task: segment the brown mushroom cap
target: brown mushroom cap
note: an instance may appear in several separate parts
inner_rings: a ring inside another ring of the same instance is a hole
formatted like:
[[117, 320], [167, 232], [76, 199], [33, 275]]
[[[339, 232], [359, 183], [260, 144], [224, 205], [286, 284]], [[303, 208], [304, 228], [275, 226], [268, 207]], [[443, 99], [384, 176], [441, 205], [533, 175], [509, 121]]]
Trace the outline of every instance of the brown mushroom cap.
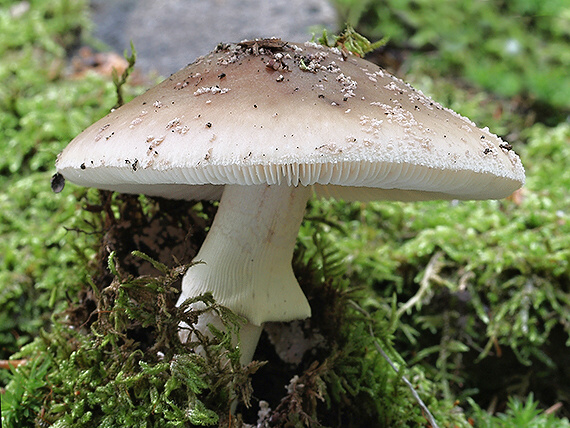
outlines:
[[350, 200], [496, 199], [507, 196], [524, 183], [524, 170], [519, 158], [506, 143], [486, 129], [480, 129], [469, 120], [440, 105], [374, 64], [350, 54], [311, 43], [297, 45], [271, 39], [223, 46], [173, 75], [160, 84], [104, 117], [77, 136], [57, 158], [57, 171], [76, 184], [129, 193], [141, 193], [172, 198], [198, 199], [219, 198], [225, 184], [264, 184], [313, 185], [317, 194], [331, 195]]

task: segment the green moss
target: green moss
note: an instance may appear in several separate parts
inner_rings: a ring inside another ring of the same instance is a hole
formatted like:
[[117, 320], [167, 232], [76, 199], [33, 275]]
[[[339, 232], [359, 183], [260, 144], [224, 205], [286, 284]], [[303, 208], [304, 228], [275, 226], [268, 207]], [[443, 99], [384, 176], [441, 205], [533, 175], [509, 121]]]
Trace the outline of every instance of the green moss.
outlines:
[[[0, 305], [0, 359], [6, 359], [38, 334], [39, 329], [49, 327], [51, 313], [64, 307], [66, 298], [76, 295], [85, 275], [85, 265], [95, 252], [95, 236], [85, 236], [79, 240], [72, 230], [81, 228], [77, 198], [83, 191], [56, 196], [49, 187], [55, 157], [70, 140], [96, 119], [103, 116], [115, 103], [115, 89], [111, 81], [94, 73], [88, 73], [79, 80], [70, 76], [67, 66], [67, 56], [80, 42], [90, 22], [86, 19], [87, 1], [50, 0], [25, 2], [1, 2], [0, 7], [0, 54], [3, 59], [0, 63], [0, 185], [3, 190], [0, 194]], [[6, 372], [0, 370], [0, 384], [4, 383]]]
[[524, 427], [535, 428], [564, 428], [570, 426], [570, 421], [566, 418], [557, 418], [554, 414], [543, 411], [538, 408], [539, 403], [535, 401], [532, 392], [528, 397], [524, 404], [519, 398], [509, 398], [507, 410], [494, 416], [490, 415], [479, 407], [476, 403], [472, 402], [473, 407], [476, 409], [477, 418], [480, 422], [480, 427], [495, 427], [497, 426], [507, 428]]
[[385, 46], [389, 39], [385, 38], [372, 43], [363, 36], [355, 31], [351, 26], [347, 26], [343, 32], [337, 36], [330, 36], [325, 29], [322, 34], [318, 39], [319, 43], [325, 46], [334, 47], [347, 51], [362, 57], [380, 47]]
[[[74, 195], [68, 195], [64, 204], [50, 192], [49, 183], [54, 158], [63, 145], [104, 110], [97, 100], [104, 99], [113, 89], [100, 78], [93, 75], [82, 81], [70, 81], [64, 76], [65, 54], [77, 42], [86, 23], [85, 14], [86, 2], [48, 1], [14, 2], [5, 1], [0, 4], [0, 54], [3, 59], [0, 64], [0, 185], [3, 190], [0, 196], [0, 294], [0, 359], [6, 359], [34, 337], [41, 327], [50, 325], [50, 315], [55, 307], [60, 307], [66, 291], [73, 294], [73, 286], [84, 271], [72, 247], [86, 248], [90, 245], [89, 241], [74, 242], [60, 224], [74, 227], [76, 212]], [[4, 383], [6, 372], [0, 370], [0, 384]]]
[[[171, 306], [169, 294], [179, 294], [173, 284], [187, 269], [183, 267], [169, 269], [158, 263], [153, 263], [165, 273], [159, 277], [118, 277], [107, 287], [98, 292], [98, 308], [93, 314], [96, 318], [90, 329], [75, 328], [55, 319], [50, 333], [44, 332], [33, 342], [22, 349], [16, 356], [28, 360], [28, 364], [16, 369], [3, 397], [4, 420], [8, 426], [42, 426], [46, 423], [55, 426], [169, 426], [212, 425], [229, 412], [230, 404], [238, 394], [244, 393], [242, 400], [249, 400], [248, 376], [257, 369], [258, 363], [242, 368], [239, 362], [239, 348], [232, 347], [230, 332], [235, 331], [243, 321], [223, 308], [217, 306], [209, 296], [197, 298], [178, 308]], [[199, 314], [191, 311], [184, 313], [189, 304], [198, 301], [204, 302], [208, 307], [203, 311], [217, 311], [227, 329], [226, 333], [217, 330], [211, 338], [199, 337], [199, 341], [184, 346], [178, 339], [179, 322], [191, 324]], [[149, 346], [147, 341], [137, 342], [133, 332], [148, 329], [147, 334], [156, 341]], [[199, 344], [205, 349], [201, 354], [188, 352]]]
[[[432, 405], [441, 421], [463, 422], [461, 413], [446, 414], [455, 405], [450, 400], [434, 401], [433, 393], [438, 389], [416, 369], [407, 370], [392, 345], [395, 322], [378, 309], [372, 317], [362, 315], [353, 302], [361, 302], [365, 296], [346, 289], [342, 259], [321, 230], [321, 221], [304, 225], [314, 230], [310, 240], [301, 240], [295, 255], [295, 270], [313, 305], [313, 316], [305, 332], [322, 338], [312, 353], [307, 353], [299, 365], [292, 367], [275, 355], [263, 355], [272, 349], [263, 345], [259, 357], [269, 362], [263, 368], [256, 362], [245, 368], [239, 366], [239, 348], [231, 346], [228, 333], [216, 331], [212, 340], [198, 335], [198, 341], [183, 346], [177, 337], [181, 321], [190, 325], [197, 320], [197, 312], [186, 312], [188, 305], [176, 308], [174, 304], [178, 291], [177, 281], [185, 270], [184, 266], [171, 268], [139, 252], [134, 252], [129, 260], [125, 253], [134, 245], [123, 237], [167, 214], [157, 208], [157, 202], [131, 196], [91, 193], [86, 195], [90, 207], [102, 207], [81, 212], [83, 231], [79, 236], [86, 236], [106, 225], [107, 231], [96, 235], [107, 244], [88, 269], [93, 280], [79, 288], [79, 301], [54, 318], [50, 330], [12, 356], [29, 362], [13, 371], [3, 399], [6, 420], [13, 425], [52, 423], [58, 426], [139, 426], [186, 426], [218, 424], [225, 427], [230, 404], [236, 398], [247, 404], [251, 393], [250, 374], [260, 369], [260, 380], [271, 379], [269, 384], [254, 383], [256, 398], [270, 401], [272, 420], [279, 424], [291, 423], [318, 426], [355, 426], [383, 421], [388, 425], [412, 423], [422, 424], [425, 419], [407, 387], [375, 349], [377, 340], [413, 381], [423, 399]], [[240, 320], [206, 297], [207, 309], [220, 312], [232, 332]], [[240, 408], [246, 420], [255, 420], [254, 409]], [[135, 273], [150, 267], [160, 274], [151, 276]], [[276, 378], [283, 385], [292, 382], [288, 390], [275, 388]], [[200, 355], [191, 352], [198, 344], [206, 350]], [[206, 214], [203, 203], [194, 207]]]
[[[570, 163], [570, 126], [563, 124], [553, 128], [536, 125], [527, 131], [528, 143], [519, 150], [528, 171], [527, 184], [521, 193], [506, 201], [458, 202], [433, 202], [417, 204], [371, 203], [366, 205], [326, 202], [319, 209], [329, 213], [329, 222], [344, 223], [344, 228], [330, 228], [327, 233], [347, 259], [351, 259], [349, 274], [351, 283], [365, 285], [372, 293], [367, 302], [367, 308], [386, 307], [394, 294], [398, 295], [400, 340], [395, 344], [409, 364], [421, 364], [441, 388], [440, 393], [447, 397], [462, 397], [482, 391], [502, 395], [506, 386], [535, 390], [535, 395], [546, 400], [553, 396], [565, 401], [568, 378], [560, 374], [559, 367], [565, 364], [565, 350], [569, 343], [570, 269], [568, 247], [570, 200], [568, 193]], [[503, 370], [503, 376], [491, 379], [480, 372], [486, 370]], [[508, 375], [521, 375], [521, 383], [509, 384]], [[400, 309], [409, 301], [414, 303], [404, 313]], [[526, 375], [533, 377], [529, 385], [522, 380]], [[510, 369], [499, 369], [505, 363]]]
[[[88, 196], [91, 207], [100, 206], [99, 210], [82, 211], [84, 236], [106, 224], [107, 231], [97, 236], [108, 244], [90, 266], [91, 286], [87, 282], [79, 292], [79, 302], [71, 305], [65, 312], [54, 317], [50, 332], [44, 332], [33, 342], [25, 346], [12, 357], [26, 359], [28, 363], [14, 370], [3, 398], [6, 422], [11, 426], [49, 423], [58, 426], [186, 426], [218, 424], [225, 426], [230, 404], [236, 397], [243, 403], [249, 403], [251, 374], [261, 367], [257, 362], [241, 369], [238, 349], [230, 344], [228, 332], [215, 331], [212, 339], [198, 335], [198, 341], [184, 345], [177, 339], [181, 321], [191, 326], [199, 314], [188, 310], [190, 302], [176, 309], [174, 304], [178, 291], [177, 281], [185, 271], [185, 267], [169, 267], [136, 251], [129, 262], [125, 254], [132, 244], [121, 238], [123, 233], [132, 234], [140, 220], [143, 228], [158, 215], [157, 202], [131, 197], [94, 192]], [[311, 239], [301, 241], [296, 252], [295, 269], [312, 302], [314, 314], [306, 331], [321, 336], [323, 341], [294, 368], [273, 354], [259, 376], [272, 379], [270, 384], [255, 386], [255, 397], [268, 400], [272, 407], [271, 418], [279, 424], [291, 423], [318, 426], [355, 426], [383, 421], [388, 425], [412, 423], [422, 424], [425, 419], [407, 387], [375, 349], [377, 340], [413, 381], [423, 399], [431, 404], [442, 421], [464, 422], [461, 413], [446, 414], [455, 405], [450, 400], [434, 401], [433, 393], [438, 389], [416, 369], [407, 370], [392, 345], [395, 322], [378, 309], [373, 317], [364, 316], [352, 302], [362, 302], [364, 295], [347, 290], [343, 280], [344, 263], [320, 229], [322, 224], [318, 221], [310, 226], [314, 232]], [[241, 320], [205, 296], [206, 310], [218, 311], [231, 331], [235, 331]], [[276, 377], [283, 385], [292, 382], [287, 392], [282, 388], [274, 397]], [[159, 275], [128, 274], [153, 267]], [[252, 411], [242, 406], [240, 411], [250, 420]], [[199, 354], [191, 352], [198, 344], [206, 350]]]

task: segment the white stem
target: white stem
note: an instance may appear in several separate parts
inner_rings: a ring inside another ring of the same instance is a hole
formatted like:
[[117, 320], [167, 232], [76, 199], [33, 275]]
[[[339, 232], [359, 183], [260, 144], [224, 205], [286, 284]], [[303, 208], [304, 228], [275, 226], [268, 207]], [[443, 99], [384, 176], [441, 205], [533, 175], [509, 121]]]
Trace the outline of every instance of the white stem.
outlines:
[[[250, 323], [247, 323], [240, 328], [240, 363], [244, 366], [251, 362], [263, 327], [254, 325]], [[220, 318], [214, 312], [206, 312], [200, 316], [194, 327], [204, 334], [211, 336], [208, 327], [210, 324], [219, 330], [224, 330], [224, 326]], [[183, 329], [180, 334], [181, 340], [184, 342], [188, 341], [188, 330]], [[192, 309], [204, 309], [203, 303], [192, 305]], [[198, 353], [204, 355], [201, 346], [196, 349]], [[237, 337], [233, 337], [232, 340], [234, 347], [237, 342]], [[195, 341], [197, 338], [192, 335], [191, 340]], [[183, 300], [179, 300], [179, 304], [182, 303]]]
[[217, 214], [206, 239], [194, 261], [199, 263], [190, 268], [183, 279], [179, 304], [187, 298], [208, 292], [212, 293], [216, 301], [248, 319], [249, 323], [241, 332], [242, 354], [254, 354], [262, 323], [269, 321], [287, 321], [310, 317], [312, 311], [294, 275], [291, 264], [296, 239], [310, 193], [310, 188], [302, 186], [268, 185], [249, 186], [227, 185], [221, 199]]

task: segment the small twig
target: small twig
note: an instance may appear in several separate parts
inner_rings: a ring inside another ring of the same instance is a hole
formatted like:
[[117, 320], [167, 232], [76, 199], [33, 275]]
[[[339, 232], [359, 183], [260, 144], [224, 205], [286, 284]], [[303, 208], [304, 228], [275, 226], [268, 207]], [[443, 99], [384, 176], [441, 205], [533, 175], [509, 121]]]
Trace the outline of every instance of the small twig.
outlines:
[[17, 360], [0, 360], [0, 369], [7, 369], [16, 368], [26, 363], [28, 361], [25, 359], [21, 359]]
[[[431, 413], [426, 405], [418, 394], [411, 382], [403, 375], [401, 375], [400, 378], [408, 387], [424, 413], [424, 415], [431, 425], [432, 428], [439, 428], [435, 419]], [[374, 344], [376, 349], [388, 363], [397, 374], [401, 374], [399, 370], [388, 355], [384, 351], [378, 342], [373, 330], [372, 326], [372, 322], [369, 322], [369, 332], [374, 340]], [[355, 309], [364, 315], [370, 320], [371, 316], [362, 308], [354, 301], [349, 301], [354, 307]]]
[[495, 413], [498, 401], [498, 396], [496, 395], [494, 395], [486, 411], [487, 411], [488, 414], [492, 414], [491, 415]]
[[563, 405], [561, 402], [557, 402], [544, 411], [545, 414], [550, 415], [548, 414], [553, 414], [555, 413], [563, 407]]
[[439, 271], [438, 261], [443, 254], [441, 250], [433, 255], [430, 261], [427, 266], [423, 277], [420, 283], [420, 287], [416, 294], [409, 299], [406, 303], [397, 310], [396, 317], [399, 318], [409, 309], [416, 305], [424, 296], [428, 291], [430, 287], [430, 280], [437, 278], [437, 271]]
[[124, 56], [128, 63], [127, 67], [119, 77], [117, 70], [113, 68], [113, 81], [116, 88], [117, 102], [114, 108], [118, 108], [124, 104], [123, 94], [122, 89], [132, 71], [133, 71], [136, 60], [136, 51], [133, 43], [131, 40], [131, 55], [127, 54], [125, 49]]

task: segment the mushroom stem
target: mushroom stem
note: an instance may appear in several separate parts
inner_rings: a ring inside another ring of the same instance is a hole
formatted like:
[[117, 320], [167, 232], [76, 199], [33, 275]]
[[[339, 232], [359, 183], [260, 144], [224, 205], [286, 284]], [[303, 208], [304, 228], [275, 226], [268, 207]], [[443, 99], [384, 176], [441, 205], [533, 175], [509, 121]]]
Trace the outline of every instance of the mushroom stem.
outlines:
[[208, 292], [212, 293], [217, 302], [246, 317], [249, 322], [240, 332], [243, 359], [242, 364], [251, 361], [261, 329], [257, 328], [267, 321], [287, 321], [310, 317], [311, 311], [309, 304], [294, 275], [291, 263], [297, 235], [311, 190], [306, 186], [268, 185], [247, 186], [226, 185], [216, 216], [204, 243], [193, 261], [200, 262], [189, 269], [183, 279], [179, 304], [187, 298]]
[[[241, 326], [239, 333], [240, 337], [240, 363], [244, 366], [251, 362], [263, 327], [251, 324], [251, 322]], [[220, 318], [214, 312], [206, 312], [200, 316], [194, 327], [206, 335], [211, 336], [208, 327], [210, 324], [219, 330], [223, 331], [224, 326]], [[188, 330], [183, 329], [180, 334], [181, 340], [188, 341]], [[232, 339], [233, 346], [237, 345], [237, 337], [233, 336]], [[196, 349], [199, 354], [204, 355], [201, 346]], [[203, 308], [203, 303], [197, 303], [195, 308]], [[198, 340], [193, 334], [190, 340]]]

